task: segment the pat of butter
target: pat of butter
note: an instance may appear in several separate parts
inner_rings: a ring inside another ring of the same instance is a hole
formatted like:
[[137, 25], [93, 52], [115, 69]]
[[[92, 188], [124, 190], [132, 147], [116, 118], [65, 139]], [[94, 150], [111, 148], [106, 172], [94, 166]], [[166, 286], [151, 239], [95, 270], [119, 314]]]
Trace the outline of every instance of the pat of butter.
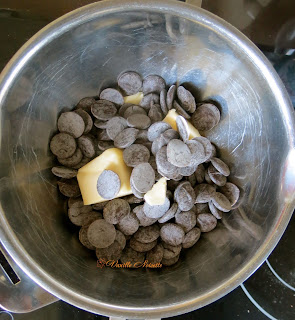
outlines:
[[124, 97], [124, 103], [129, 103], [137, 105], [139, 105], [143, 97], [143, 93], [141, 92], [139, 92], [133, 95], [127, 96]]
[[101, 155], [94, 159], [78, 170], [77, 178], [83, 199], [84, 205], [88, 205], [105, 201], [107, 201], [99, 195], [97, 191], [97, 182], [98, 178], [103, 171], [104, 170], [111, 170], [118, 174], [121, 182], [121, 187], [116, 197], [120, 197], [132, 194], [132, 191], [130, 185], [130, 179], [132, 168], [128, 167], [125, 163], [123, 159], [123, 150], [115, 148], [111, 148], [103, 152]]
[[[172, 128], [177, 131], [176, 119], [179, 115], [176, 111], [175, 109], [171, 109], [163, 120], [165, 122], [171, 125]], [[185, 119], [188, 125], [189, 131], [189, 139], [192, 139], [196, 137], [200, 137], [201, 136], [199, 132], [189, 121]]]
[[153, 185], [152, 189], [147, 192], [144, 196], [145, 201], [150, 205], [160, 205], [164, 204], [166, 197], [167, 185], [167, 181], [165, 177], [162, 177], [158, 182]]

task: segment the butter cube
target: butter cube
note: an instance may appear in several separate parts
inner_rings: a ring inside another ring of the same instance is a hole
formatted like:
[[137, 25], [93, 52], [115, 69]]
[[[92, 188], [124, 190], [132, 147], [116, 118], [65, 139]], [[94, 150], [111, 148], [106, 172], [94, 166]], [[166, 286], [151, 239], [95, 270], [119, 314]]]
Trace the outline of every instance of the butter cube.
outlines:
[[78, 170], [77, 178], [83, 199], [84, 205], [88, 205], [105, 201], [107, 201], [99, 195], [97, 191], [97, 180], [101, 173], [105, 170], [111, 170], [118, 174], [121, 182], [121, 187], [117, 197], [121, 197], [123, 196], [133, 194], [130, 185], [130, 179], [132, 168], [128, 167], [125, 163], [123, 159], [123, 150], [116, 148], [112, 148], [103, 152], [101, 155], [94, 159]]
[[143, 97], [143, 93], [141, 92], [139, 92], [133, 95], [127, 96], [124, 97], [124, 103], [129, 103], [137, 105], [139, 105]]
[[[177, 131], [176, 119], [179, 115], [176, 111], [175, 109], [171, 109], [163, 120], [165, 122], [171, 125], [172, 128]], [[192, 139], [196, 137], [200, 137], [201, 136], [199, 132], [189, 121], [185, 119], [188, 125], [189, 131], [189, 139]]]
[[167, 181], [165, 177], [162, 177], [160, 180], [153, 185], [152, 189], [147, 192], [144, 197], [145, 201], [150, 205], [160, 205], [164, 204], [166, 197], [167, 185]]

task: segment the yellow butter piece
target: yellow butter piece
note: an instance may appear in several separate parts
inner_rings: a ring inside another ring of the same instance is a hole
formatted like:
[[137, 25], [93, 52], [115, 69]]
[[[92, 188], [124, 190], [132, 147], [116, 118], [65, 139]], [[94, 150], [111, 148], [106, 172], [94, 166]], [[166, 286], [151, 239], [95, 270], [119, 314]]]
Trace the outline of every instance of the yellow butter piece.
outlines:
[[[172, 128], [177, 131], [176, 119], [179, 115], [176, 111], [175, 109], [171, 109], [163, 120], [165, 122], [171, 125]], [[189, 139], [192, 139], [196, 137], [200, 137], [201, 136], [199, 132], [189, 121], [185, 119], [188, 125], [189, 131]]]
[[133, 95], [127, 96], [124, 97], [124, 103], [129, 103], [137, 105], [139, 105], [143, 97], [143, 93], [141, 92], [139, 92]]
[[145, 201], [150, 205], [160, 205], [164, 204], [166, 196], [167, 186], [167, 181], [165, 177], [162, 177], [160, 180], [153, 185], [152, 189], [147, 192], [144, 196]]
[[117, 197], [121, 197], [123, 196], [132, 194], [130, 183], [130, 179], [132, 168], [128, 167], [125, 163], [123, 159], [123, 150], [115, 148], [112, 148], [105, 151], [98, 157], [94, 159], [78, 170], [77, 178], [83, 199], [84, 205], [88, 205], [105, 201], [107, 201], [99, 195], [97, 191], [97, 180], [101, 173], [105, 170], [111, 170], [118, 174], [121, 182], [121, 187]]

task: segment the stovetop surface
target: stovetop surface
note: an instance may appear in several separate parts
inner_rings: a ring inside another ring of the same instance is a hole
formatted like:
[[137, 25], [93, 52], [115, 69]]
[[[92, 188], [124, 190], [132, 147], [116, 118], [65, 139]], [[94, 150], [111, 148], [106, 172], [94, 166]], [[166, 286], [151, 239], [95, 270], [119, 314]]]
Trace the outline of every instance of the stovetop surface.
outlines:
[[[214, 303], [195, 311], [169, 319], [180, 319], [184, 320], [195, 319], [221, 320], [230, 319], [235, 320], [256, 319], [260, 320], [273, 319], [288, 320], [295, 318], [295, 221], [294, 215], [285, 233], [277, 246], [264, 264], [242, 285], [224, 297]], [[12, 56], [30, 37], [56, 17], [77, 7], [94, 1], [89, 0], [68, 2], [64, 0], [56, 1], [42, 1], [42, 6], [34, 5], [35, 1], [31, 0], [21, 4], [17, 1], [11, 0], [0, 0], [0, 71]], [[295, 43], [288, 43], [277, 41], [278, 30], [277, 21], [272, 27], [263, 23], [269, 19], [263, 19], [260, 14], [256, 20], [251, 24], [242, 29], [263, 51], [272, 63], [283, 81], [289, 93], [295, 107]], [[50, 320], [65, 319], [105, 319], [107, 318], [81, 310], [62, 301], [58, 301], [41, 309], [25, 314], [12, 314], [0, 309], [0, 320], [25, 320], [46, 319]], [[285, 8], [285, 17], [280, 16], [281, 25], [288, 21], [291, 10], [295, 19], [295, 5], [288, 6], [285, 1], [267, 1], [257, 0], [258, 3], [271, 3], [263, 9], [269, 13], [271, 4], [277, 2], [273, 9], [277, 11], [277, 3], [281, 3], [280, 9]], [[230, 1], [219, 0], [217, 5], [215, 1], [203, 0], [203, 7], [225, 18], [227, 17], [224, 9]], [[240, 8], [238, 3], [242, 1], [236, 1], [236, 11]], [[265, 38], [260, 29], [266, 30]], [[244, 15], [242, 10], [239, 14]], [[230, 21], [233, 25], [235, 21]]]

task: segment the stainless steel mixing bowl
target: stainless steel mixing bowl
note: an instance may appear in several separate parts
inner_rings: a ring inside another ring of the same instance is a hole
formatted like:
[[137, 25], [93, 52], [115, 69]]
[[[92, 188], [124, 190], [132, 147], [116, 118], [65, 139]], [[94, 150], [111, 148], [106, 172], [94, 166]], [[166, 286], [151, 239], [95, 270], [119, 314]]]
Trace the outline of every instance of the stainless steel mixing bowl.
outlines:
[[[196, 309], [216, 300], [232, 290], [248, 277], [265, 259], [279, 240], [290, 218], [294, 205], [295, 158], [294, 143], [294, 117], [287, 93], [273, 68], [257, 48], [237, 30], [224, 21], [205, 11], [173, 1], [105, 1], [87, 6], [64, 16], [46, 27], [29, 41], [13, 58], [2, 73], [0, 83], [1, 127], [1, 240], [9, 253], [18, 264], [34, 281], [54, 295], [78, 307], [101, 314], [131, 317], [153, 317], [173, 315]], [[97, 95], [100, 88], [114, 84], [118, 74], [125, 70], [136, 70], [144, 76], [155, 73], [163, 76], [168, 83], [185, 83], [193, 88], [197, 100], [214, 100], [222, 109], [221, 123], [207, 135], [219, 147], [221, 157], [232, 167], [232, 179], [243, 191], [243, 202], [240, 208], [226, 215], [215, 231], [203, 235], [198, 244], [186, 252], [177, 265], [159, 270], [97, 268], [93, 253], [86, 250], [79, 243], [76, 230], [68, 221], [63, 198], [57, 193], [56, 182], [50, 171], [54, 159], [48, 149], [48, 142], [55, 131], [57, 116], [64, 107], [72, 108], [81, 97]]]

